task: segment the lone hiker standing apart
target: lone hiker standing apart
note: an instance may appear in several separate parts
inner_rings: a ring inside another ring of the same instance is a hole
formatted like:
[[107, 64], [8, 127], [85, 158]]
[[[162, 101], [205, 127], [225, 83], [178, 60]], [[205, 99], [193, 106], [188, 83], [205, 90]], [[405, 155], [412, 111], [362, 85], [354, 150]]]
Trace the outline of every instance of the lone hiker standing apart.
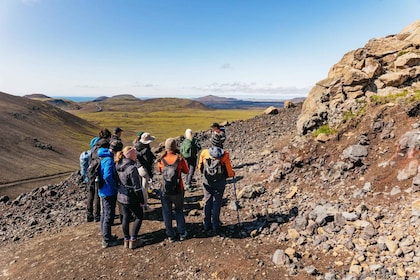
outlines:
[[[203, 223], [204, 231], [209, 235], [220, 235], [220, 213], [222, 204], [222, 200], [226, 184], [226, 179], [235, 175], [230, 162], [229, 152], [222, 149], [220, 140], [217, 136], [213, 135], [211, 141], [212, 145], [209, 149], [205, 149], [201, 152], [198, 165], [198, 168], [203, 175], [202, 179], [203, 183], [204, 203], [204, 219]], [[210, 174], [214, 171], [219, 170], [216, 174]], [[212, 166], [216, 167], [211, 170]]]
[[[187, 239], [188, 235], [187, 233], [185, 219], [183, 211], [184, 209], [184, 187], [181, 175], [181, 173], [187, 174], [189, 172], [187, 164], [184, 158], [179, 153], [179, 151], [175, 138], [168, 138], [165, 142], [165, 151], [158, 157], [158, 170], [162, 175], [163, 179], [161, 191], [161, 199], [163, 216], [166, 232], [169, 242], [175, 241], [176, 235], [173, 229], [172, 222], [172, 205], [175, 205], [175, 214], [177, 229], [180, 241]], [[167, 178], [164, 177], [170, 173], [171, 168], [175, 169], [172, 173], [176, 174], [176, 184], [172, 187], [170, 183], [166, 184]]]
[[195, 186], [192, 185], [192, 183], [196, 167], [197, 167], [198, 152], [201, 150], [201, 146], [197, 137], [192, 135], [192, 130], [188, 128], [185, 132], [185, 138], [181, 144], [181, 153], [188, 163], [189, 171], [186, 177], [186, 189], [190, 192], [195, 191]]
[[118, 177], [115, 166], [114, 160], [114, 156], [117, 152], [122, 150], [122, 143], [115, 140], [110, 143], [109, 148], [99, 148], [98, 152], [98, 156], [102, 158], [101, 163], [100, 170], [104, 183], [98, 190], [99, 197], [101, 198], [101, 205], [102, 209], [101, 220], [101, 231], [103, 240], [102, 243], [102, 248], [105, 248], [117, 245], [117, 241], [115, 237], [111, 235], [111, 228], [115, 214], [115, 210], [117, 197], [117, 187]]

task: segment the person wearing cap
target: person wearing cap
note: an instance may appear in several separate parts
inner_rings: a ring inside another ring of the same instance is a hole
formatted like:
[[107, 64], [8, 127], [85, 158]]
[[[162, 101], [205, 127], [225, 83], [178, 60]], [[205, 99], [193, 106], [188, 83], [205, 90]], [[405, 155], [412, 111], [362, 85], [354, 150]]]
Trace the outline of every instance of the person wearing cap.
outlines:
[[152, 191], [150, 188], [153, 176], [153, 167], [154, 161], [156, 157], [151, 150], [150, 143], [154, 141], [155, 137], [151, 135], [151, 134], [147, 132], [143, 132], [140, 137], [140, 140], [136, 143], [135, 148], [137, 152], [137, 163], [138, 171], [141, 177], [142, 186], [144, 194], [145, 202], [143, 208], [144, 212], [154, 211], [148, 204], [148, 193]]
[[115, 214], [115, 210], [117, 198], [117, 193], [118, 177], [115, 166], [114, 157], [117, 152], [122, 150], [122, 143], [116, 140], [110, 141], [109, 148], [101, 147], [98, 151], [98, 155], [101, 159], [102, 157], [100, 171], [105, 184], [98, 190], [98, 194], [101, 200], [102, 211], [100, 220], [102, 237], [103, 238], [102, 245], [103, 248], [111, 247], [116, 245], [117, 241], [115, 237], [111, 235], [111, 228]]
[[[143, 210], [141, 205], [144, 201], [142, 190], [141, 181], [136, 165], [136, 151], [134, 147], [128, 146], [117, 152], [114, 158], [115, 159], [117, 172], [121, 183], [118, 187], [117, 201], [121, 204], [123, 217], [122, 222], [122, 229], [124, 236], [124, 247], [127, 248], [134, 249], [140, 246], [144, 242], [137, 237], [142, 224], [143, 214]], [[130, 233], [129, 228], [131, 213], [134, 213], [134, 222]], [[138, 193], [142, 194], [139, 197]]]
[[165, 166], [163, 159], [170, 165], [174, 164], [178, 160], [177, 172], [179, 180], [179, 193], [171, 195], [166, 194], [163, 190], [161, 195], [162, 211], [166, 232], [169, 242], [175, 241], [176, 234], [173, 229], [172, 222], [172, 206], [174, 204], [177, 229], [180, 241], [187, 239], [188, 235], [186, 228], [184, 213], [184, 186], [181, 173], [188, 174], [189, 170], [186, 161], [180, 154], [175, 138], [168, 138], [165, 142], [165, 149], [162, 154], [158, 158], [158, 169], [159, 173], [162, 173]]
[[121, 127], [118, 127], [114, 128], [114, 133], [111, 138], [111, 140], [117, 140], [121, 141], [121, 137], [122, 135], [123, 129], [119, 128]]
[[197, 165], [198, 153], [201, 149], [201, 145], [198, 139], [192, 134], [192, 130], [188, 128], [185, 132], [185, 138], [181, 144], [181, 152], [182, 156], [186, 159], [189, 168], [189, 172], [186, 177], [186, 184], [185, 189], [191, 192], [196, 191], [192, 183], [195, 172]]
[[133, 140], [132, 144], [133, 142], [133, 146], [134, 146], [140, 141], [141, 137], [141, 136], [144, 132], [142, 131], [140, 131], [136, 134], [136, 138]]
[[213, 123], [211, 126], [212, 132], [212, 136], [214, 136], [219, 139], [218, 140], [219, 144], [218, 144], [223, 150], [223, 145], [226, 139], [226, 135], [224, 129], [222, 129], [220, 125], [217, 123]]
[[[220, 213], [222, 204], [222, 200], [226, 184], [226, 179], [235, 176], [231, 163], [229, 153], [221, 148], [220, 138], [213, 135], [212, 140], [212, 146], [208, 149], [204, 149], [200, 154], [198, 168], [203, 175], [202, 177], [204, 198], [204, 219], [203, 223], [204, 231], [209, 235], [220, 235]], [[221, 165], [224, 171], [224, 176], [220, 180], [213, 182], [208, 181], [204, 173], [204, 163], [210, 158], [219, 159]]]
[[[90, 177], [88, 181], [87, 212], [87, 221], [90, 222], [94, 221], [99, 223], [100, 219], [100, 199], [98, 195], [98, 191], [95, 187], [94, 177]], [[108, 129], [104, 128], [99, 131], [98, 136], [94, 137], [90, 142], [91, 151], [90, 160], [89, 162], [98, 157], [98, 152], [99, 148], [109, 148], [109, 142], [111, 137], [111, 133]]]

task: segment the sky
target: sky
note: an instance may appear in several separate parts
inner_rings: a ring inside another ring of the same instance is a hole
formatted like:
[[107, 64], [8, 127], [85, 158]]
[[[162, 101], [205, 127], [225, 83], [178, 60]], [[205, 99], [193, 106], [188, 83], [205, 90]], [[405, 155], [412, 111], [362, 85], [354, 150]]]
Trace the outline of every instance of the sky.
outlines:
[[245, 99], [287, 99], [306, 96], [315, 83], [327, 77], [329, 69], [349, 51], [362, 47], [371, 39], [399, 33], [403, 28], [419, 19], [420, 0], [201, 0], [0, 0], [0, 91], [19, 96], [36, 93], [41, 93], [50, 96], [87, 96], [92, 97], [128, 94], [138, 97], [173, 97], [190, 98], [212, 95]]

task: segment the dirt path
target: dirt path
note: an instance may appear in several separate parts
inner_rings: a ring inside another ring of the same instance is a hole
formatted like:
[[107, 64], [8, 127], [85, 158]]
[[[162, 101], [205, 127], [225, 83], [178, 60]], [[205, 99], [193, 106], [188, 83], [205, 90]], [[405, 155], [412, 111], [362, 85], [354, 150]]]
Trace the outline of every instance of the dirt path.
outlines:
[[[186, 217], [191, 238], [185, 241], [170, 243], [165, 239], [164, 226], [161, 220], [161, 208], [157, 200], [152, 200], [152, 205], [156, 210], [146, 216], [140, 231], [142, 237], [146, 242], [144, 246], [135, 250], [125, 249], [122, 244], [114, 247], [102, 249], [99, 223], [86, 223], [73, 227], [67, 227], [58, 233], [45, 232], [30, 240], [14, 243], [8, 246], [2, 246], [0, 250], [0, 279], [133, 279], [137, 278], [150, 279], [278, 279], [280, 270], [273, 265], [271, 259], [277, 245], [267, 239], [267, 244], [263, 241], [257, 242], [251, 238], [223, 237], [209, 237], [200, 232], [202, 215]], [[200, 192], [189, 194], [190, 200], [188, 207], [195, 208], [198, 204], [197, 199], [201, 196]], [[118, 236], [122, 237], [121, 225], [117, 219], [111, 231]], [[235, 220], [236, 216], [224, 207], [224, 212]], [[225, 220], [225, 228], [233, 227], [234, 223]]]

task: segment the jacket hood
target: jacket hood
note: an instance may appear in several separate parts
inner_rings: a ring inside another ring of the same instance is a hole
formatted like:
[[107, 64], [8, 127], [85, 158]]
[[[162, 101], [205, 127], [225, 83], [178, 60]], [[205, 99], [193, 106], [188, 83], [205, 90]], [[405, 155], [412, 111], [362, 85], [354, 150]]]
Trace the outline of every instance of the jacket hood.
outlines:
[[117, 163], [116, 168], [118, 172], [124, 171], [130, 166], [135, 164], [135, 162], [127, 158], [123, 158], [121, 162], [119, 163]]
[[114, 157], [114, 154], [109, 151], [109, 148], [99, 148], [98, 151], [98, 156], [101, 157]]

